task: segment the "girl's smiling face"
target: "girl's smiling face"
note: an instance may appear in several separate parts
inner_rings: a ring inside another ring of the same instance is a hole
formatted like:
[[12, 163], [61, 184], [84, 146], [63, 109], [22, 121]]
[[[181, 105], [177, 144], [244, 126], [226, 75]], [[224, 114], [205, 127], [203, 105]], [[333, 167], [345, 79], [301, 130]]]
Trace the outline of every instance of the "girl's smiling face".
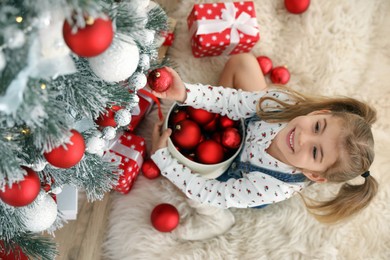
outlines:
[[[271, 155], [277, 159], [287, 164], [302, 170], [305, 175], [311, 179], [313, 173], [318, 177], [318, 173], [325, 172], [329, 167], [333, 165], [341, 154], [340, 149], [342, 149], [340, 145], [341, 131], [341, 122], [326, 111], [316, 111], [307, 115], [297, 117], [290, 121], [277, 135], [272, 142], [268, 150]], [[326, 182], [326, 179], [321, 180]]]

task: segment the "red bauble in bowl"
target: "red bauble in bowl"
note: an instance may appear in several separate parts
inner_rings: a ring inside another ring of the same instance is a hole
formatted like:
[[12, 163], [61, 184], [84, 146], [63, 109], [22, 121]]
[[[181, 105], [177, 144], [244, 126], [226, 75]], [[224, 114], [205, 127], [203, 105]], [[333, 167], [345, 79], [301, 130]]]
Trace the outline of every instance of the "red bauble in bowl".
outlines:
[[186, 111], [184, 110], [177, 109], [175, 110], [174, 110], [170, 117], [170, 124], [175, 125], [181, 121], [182, 121], [188, 118], [188, 115]]
[[205, 110], [201, 109], [194, 108], [189, 106], [188, 108], [187, 106], [187, 112], [189, 116], [189, 118], [193, 120], [198, 123], [198, 124], [203, 125], [207, 124], [215, 118], [216, 114], [214, 113], [209, 112]]
[[0, 199], [5, 203], [12, 206], [17, 207], [22, 207], [28, 205], [34, 201], [38, 195], [40, 191], [41, 187], [39, 176], [32, 170], [28, 168], [22, 167], [27, 171], [27, 175], [24, 176], [24, 180], [19, 181], [12, 184], [11, 187], [6, 186], [4, 191], [0, 191]]
[[151, 89], [157, 92], [163, 92], [167, 90], [171, 86], [173, 82], [173, 78], [171, 73], [164, 67], [163, 68], [159, 68], [152, 71], [148, 74], [147, 81], [148, 84]]
[[231, 149], [238, 149], [241, 143], [241, 135], [238, 130], [238, 129], [231, 127], [229, 127], [224, 130], [221, 137], [221, 142], [224, 147]]
[[219, 126], [223, 129], [230, 127], [235, 127], [237, 125], [237, 121], [233, 120], [234, 119], [231, 119], [225, 115], [224, 116], [220, 116], [219, 121]]
[[271, 72], [271, 79], [272, 83], [277, 84], [283, 84], [281, 85], [287, 84], [290, 78], [290, 73], [286, 67], [280, 66], [279, 67], [275, 67]]
[[262, 71], [263, 75], [265, 75], [271, 72], [273, 65], [271, 59], [266, 56], [260, 56], [256, 58], [259, 64]]
[[89, 22], [87, 21], [85, 28], [80, 28], [74, 33], [70, 24], [65, 20], [63, 26], [63, 35], [65, 42], [72, 51], [79, 56], [84, 57], [92, 57], [97, 56], [102, 53], [111, 45], [114, 35], [112, 23], [110, 19], [98, 18]]
[[178, 210], [172, 205], [167, 203], [163, 203], [158, 205], [157, 205], [153, 210], [151, 214], [151, 221], [154, 228], [161, 232], [169, 232], [175, 229], [178, 225], [180, 220], [180, 216]]
[[56, 167], [63, 168], [68, 168], [72, 167], [78, 163], [82, 158], [84, 154], [85, 150], [85, 144], [83, 136], [75, 130], [71, 130], [72, 135], [69, 143], [60, 146], [50, 151], [51, 152], [44, 153], [44, 156], [48, 162], [52, 165]]
[[197, 160], [199, 163], [208, 164], [216, 164], [222, 162], [224, 158], [224, 150], [221, 144], [215, 141], [215, 140], [210, 139], [204, 141], [197, 146], [196, 151], [196, 156]]
[[183, 149], [190, 149], [188, 150], [195, 148], [199, 143], [202, 137], [200, 127], [194, 121], [187, 119], [182, 121], [181, 121], [177, 124], [174, 127], [173, 132], [171, 136], [173, 143]]

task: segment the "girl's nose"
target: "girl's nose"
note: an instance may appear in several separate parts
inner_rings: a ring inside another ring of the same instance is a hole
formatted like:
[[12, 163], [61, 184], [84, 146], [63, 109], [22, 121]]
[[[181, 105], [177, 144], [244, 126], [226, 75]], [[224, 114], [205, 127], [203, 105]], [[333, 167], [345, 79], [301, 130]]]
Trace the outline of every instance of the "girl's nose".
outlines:
[[314, 138], [315, 138], [313, 134], [305, 132], [300, 132], [298, 140], [299, 145], [302, 146], [309, 144], [314, 142]]

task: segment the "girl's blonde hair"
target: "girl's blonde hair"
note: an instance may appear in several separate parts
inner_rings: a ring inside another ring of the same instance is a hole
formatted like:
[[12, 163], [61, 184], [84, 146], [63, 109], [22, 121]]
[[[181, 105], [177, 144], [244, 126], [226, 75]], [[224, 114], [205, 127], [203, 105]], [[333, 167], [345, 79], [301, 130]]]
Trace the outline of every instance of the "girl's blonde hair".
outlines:
[[[330, 223], [339, 221], [355, 214], [367, 206], [377, 192], [378, 187], [378, 183], [371, 175], [364, 178], [364, 183], [357, 185], [353, 185], [346, 182], [368, 171], [374, 159], [374, 141], [371, 129], [372, 124], [376, 121], [376, 111], [367, 104], [352, 98], [344, 97], [338, 97], [334, 98], [319, 96], [308, 96], [289, 89], [277, 87], [284, 92], [290, 97], [290, 101], [284, 102], [271, 96], [265, 96], [260, 99], [258, 110], [258, 114], [264, 121], [281, 122], [288, 122], [296, 117], [309, 114], [311, 112], [321, 110], [329, 110], [332, 115], [342, 121], [342, 146], [345, 152], [344, 156], [340, 156], [338, 160], [328, 169], [324, 172], [318, 174], [322, 177], [326, 178], [329, 182], [344, 182], [339, 191], [336, 197], [328, 201], [319, 202], [312, 199], [304, 198], [304, 202], [308, 208], [316, 217], [319, 221]], [[264, 109], [265, 100], [271, 100], [277, 103], [277, 109]], [[310, 204], [306, 202], [310, 200]]]

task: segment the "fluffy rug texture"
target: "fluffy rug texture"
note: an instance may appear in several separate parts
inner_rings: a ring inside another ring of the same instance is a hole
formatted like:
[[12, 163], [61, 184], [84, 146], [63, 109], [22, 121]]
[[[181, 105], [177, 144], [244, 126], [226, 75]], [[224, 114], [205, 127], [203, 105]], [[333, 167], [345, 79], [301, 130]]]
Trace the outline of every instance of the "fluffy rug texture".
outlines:
[[[290, 85], [298, 90], [313, 94], [344, 95], [364, 100], [375, 106], [380, 118], [373, 128], [376, 140], [376, 159], [370, 171], [380, 183], [379, 193], [371, 204], [358, 216], [337, 225], [326, 225], [318, 223], [306, 210], [298, 195], [290, 200], [261, 209], [232, 209], [237, 221], [232, 229], [222, 236], [204, 241], [189, 242], [177, 240], [174, 234], [157, 232], [151, 225], [150, 213], [158, 203], [170, 203], [176, 206], [183, 222], [191, 213], [184, 196], [168, 181], [162, 177], [155, 180], [149, 180], [140, 175], [129, 195], [113, 194], [113, 204], [104, 245], [104, 259], [380, 259], [390, 259], [390, 138], [388, 131], [390, 124], [390, 108], [388, 100], [390, 96], [389, 76], [390, 68], [390, 38], [388, 29], [390, 25], [390, 0], [345, 0], [313, 0], [308, 10], [301, 15], [293, 15], [286, 11], [282, 0], [254, 0], [261, 38], [252, 51], [256, 56], [265, 55], [270, 57], [275, 65], [286, 65], [291, 73]], [[216, 84], [219, 75], [228, 57], [224, 56], [200, 58], [194, 58], [191, 53], [186, 18], [196, 1], [167, 1], [159, 0], [160, 4], [165, 5], [169, 15], [177, 20], [174, 45], [169, 49], [169, 56], [184, 81], [194, 83]], [[304, 191], [305, 195], [319, 199], [326, 199], [338, 190], [339, 185], [317, 184]], [[157, 112], [155, 108], [147, 116], [137, 132], [145, 137], [150, 151], [151, 126], [157, 119]], [[172, 103], [163, 101], [162, 108], [166, 112]], [[353, 181], [363, 181], [360, 177]]]

